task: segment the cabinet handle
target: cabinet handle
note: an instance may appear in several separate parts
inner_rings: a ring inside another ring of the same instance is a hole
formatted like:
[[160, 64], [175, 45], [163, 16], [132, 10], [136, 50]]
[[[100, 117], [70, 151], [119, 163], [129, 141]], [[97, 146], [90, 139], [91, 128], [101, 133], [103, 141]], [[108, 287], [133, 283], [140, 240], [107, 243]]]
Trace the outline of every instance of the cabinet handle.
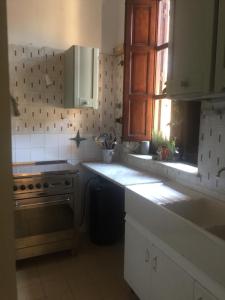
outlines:
[[150, 259], [150, 254], [149, 249], [146, 249], [145, 254], [145, 262], [148, 263]]
[[158, 259], [156, 255], [153, 259], [153, 269], [156, 273], [157, 271], [158, 263]]
[[190, 86], [190, 84], [188, 80], [183, 80], [180, 82], [180, 86], [186, 88]]

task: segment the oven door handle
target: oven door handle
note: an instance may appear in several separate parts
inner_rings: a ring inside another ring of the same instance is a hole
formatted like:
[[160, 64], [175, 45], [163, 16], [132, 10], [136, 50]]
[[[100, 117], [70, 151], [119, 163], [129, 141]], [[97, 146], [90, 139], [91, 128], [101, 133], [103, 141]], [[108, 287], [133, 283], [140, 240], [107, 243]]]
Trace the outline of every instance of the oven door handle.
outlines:
[[69, 196], [68, 198], [61, 200], [56, 200], [40, 202], [33, 203], [27, 204], [20, 204], [20, 201], [16, 201], [16, 205], [15, 203], [16, 209], [34, 208], [48, 206], [52, 205], [65, 204], [72, 201], [72, 200]]
[[37, 197], [47, 197], [48, 195], [48, 193], [39, 193], [38, 192]]

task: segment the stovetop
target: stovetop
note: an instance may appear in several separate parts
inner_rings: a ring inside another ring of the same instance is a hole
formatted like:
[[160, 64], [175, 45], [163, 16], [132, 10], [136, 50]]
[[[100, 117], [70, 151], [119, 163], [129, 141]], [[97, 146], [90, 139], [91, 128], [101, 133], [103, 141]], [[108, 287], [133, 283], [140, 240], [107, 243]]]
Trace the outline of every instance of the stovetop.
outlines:
[[55, 174], [59, 174], [72, 173], [77, 172], [77, 167], [71, 164], [64, 160], [60, 160], [62, 161], [51, 161], [37, 162], [18, 164], [14, 164], [12, 167], [13, 177], [16, 178], [45, 175]]

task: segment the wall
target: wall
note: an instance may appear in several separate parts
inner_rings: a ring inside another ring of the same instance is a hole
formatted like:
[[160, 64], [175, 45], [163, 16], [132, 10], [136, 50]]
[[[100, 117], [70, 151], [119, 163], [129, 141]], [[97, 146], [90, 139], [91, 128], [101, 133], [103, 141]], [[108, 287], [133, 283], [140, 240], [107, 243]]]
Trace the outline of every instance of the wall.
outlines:
[[[10, 67], [10, 91], [19, 104], [21, 117], [12, 117], [12, 156], [14, 162], [18, 162], [34, 160], [69, 159], [75, 162], [84, 159], [91, 159], [100, 157], [100, 151], [93, 142], [92, 136], [97, 134], [101, 131], [108, 131], [112, 126], [116, 127], [117, 133], [120, 134], [121, 126], [114, 123], [115, 115], [121, 115], [120, 108], [115, 108], [115, 100], [122, 96], [122, 88], [118, 90], [114, 78], [114, 68], [120, 67], [117, 65], [116, 58], [111, 56], [114, 47], [123, 42], [124, 20], [124, 0], [69, 0], [65, 1], [59, 0], [35, 1], [22, 0], [18, 2], [13, 0], [8, 0], [8, 29], [10, 47], [9, 51]], [[102, 56], [100, 60], [99, 109], [95, 111], [91, 110], [65, 110], [63, 100], [63, 50], [67, 48], [73, 44], [79, 44], [101, 48]], [[76, 135], [78, 129], [82, 136], [86, 137], [87, 141], [83, 142], [78, 150], [75, 146], [75, 142], [68, 140]], [[54, 86], [46, 88], [44, 76], [46, 67], [54, 82]]]
[[114, 47], [124, 43], [124, 26], [125, 0], [48, 0], [44, 1], [26, 0], [14, 1], [16, 0], [7, 0], [8, 8], [8, 24], [9, 44], [30, 45], [39, 47], [45, 45], [52, 48], [65, 49], [74, 44], [101, 48], [103, 53], [112, 54]]
[[[10, 88], [12, 96], [16, 99], [21, 116], [17, 117], [12, 115], [12, 138], [13, 160], [15, 162], [64, 159], [71, 160], [75, 163], [81, 160], [88, 160], [95, 159], [100, 157], [100, 149], [95, 144], [92, 137], [104, 132], [108, 132], [115, 128], [119, 137], [121, 134], [121, 125], [115, 126], [115, 116], [121, 116], [120, 108], [116, 108], [114, 104], [121, 103], [122, 99], [122, 86], [119, 85], [122, 81], [122, 68], [119, 63], [122, 58], [109, 55], [101, 54], [99, 61], [99, 105], [98, 110], [90, 109], [64, 109], [63, 86], [64, 88], [64, 53], [60, 50], [50, 48], [46, 47], [38, 48], [30, 46], [10, 45], [9, 50], [10, 80]], [[79, 149], [75, 145], [75, 143], [69, 139], [75, 136], [78, 130], [87, 140], [82, 142]], [[54, 85], [46, 86], [45, 77], [46, 70]]]
[[11, 161], [10, 156], [11, 152], [10, 147], [11, 147], [10, 140], [10, 120], [9, 93], [8, 70], [7, 47], [7, 38], [6, 15], [5, 1], [0, 1], [0, 45], [1, 43], [0, 52], [0, 83], [1, 87], [0, 100], [1, 104], [0, 115], [0, 142], [1, 146], [0, 157], [0, 164], [1, 168], [0, 177], [1, 194], [0, 201], [0, 272], [0, 299], [15, 300], [16, 298], [15, 264], [15, 251], [13, 221], [13, 211], [12, 190], [11, 165], [10, 167]]
[[101, 48], [102, 32], [101, 28], [102, 18], [102, 0], [47, 0], [43, 1], [29, 0], [22, 0], [18, 1], [12, 0], [7, 0], [8, 10], [8, 29], [9, 43], [25, 45], [29, 44], [40, 47], [45, 45], [54, 48], [65, 49], [74, 44], [78, 44], [86, 46], [98, 47]]
[[212, 101], [202, 102], [202, 110], [201, 119], [200, 134], [198, 162], [199, 174], [201, 175], [200, 180], [201, 184], [216, 192], [221, 193], [224, 195], [225, 191], [225, 172], [222, 173], [220, 178], [217, 177], [217, 173], [221, 168], [225, 167], [225, 100], [217, 103]]
[[102, 26], [102, 48], [104, 53], [108, 53], [111, 54], [114, 47], [120, 45], [124, 44], [124, 33], [125, 11], [125, 0], [105, 0], [103, 1]]

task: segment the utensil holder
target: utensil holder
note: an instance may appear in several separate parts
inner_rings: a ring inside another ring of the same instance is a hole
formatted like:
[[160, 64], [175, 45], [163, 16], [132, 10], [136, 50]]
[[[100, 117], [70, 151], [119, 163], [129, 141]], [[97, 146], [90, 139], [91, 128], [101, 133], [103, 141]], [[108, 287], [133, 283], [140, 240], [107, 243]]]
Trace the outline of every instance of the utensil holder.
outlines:
[[112, 161], [113, 156], [114, 154], [114, 150], [112, 149], [103, 149], [102, 152], [103, 162], [107, 163], [111, 163]]

